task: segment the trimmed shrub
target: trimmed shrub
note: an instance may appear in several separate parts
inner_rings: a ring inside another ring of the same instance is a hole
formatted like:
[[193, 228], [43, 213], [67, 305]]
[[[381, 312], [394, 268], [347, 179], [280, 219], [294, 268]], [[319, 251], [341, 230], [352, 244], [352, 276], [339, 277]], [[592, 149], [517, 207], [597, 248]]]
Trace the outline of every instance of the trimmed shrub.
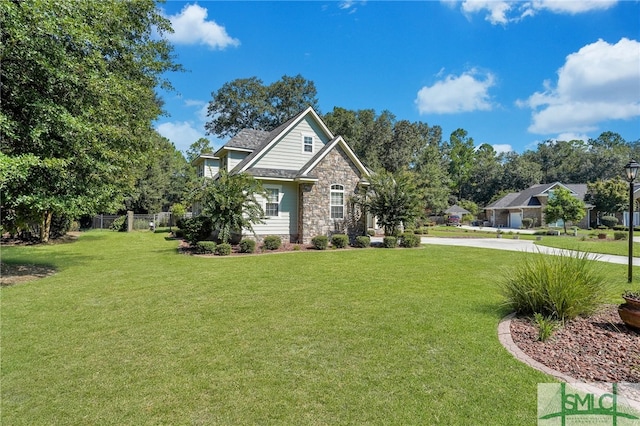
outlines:
[[612, 228], [616, 225], [618, 224], [618, 219], [614, 216], [602, 216], [600, 220], [601, 223], [608, 228]]
[[327, 249], [328, 245], [328, 238], [329, 237], [320, 235], [313, 238], [311, 242], [313, 247], [318, 250], [323, 250]]
[[239, 251], [242, 253], [255, 253], [256, 241], [251, 239], [242, 239], [239, 244]]
[[626, 240], [627, 238], [627, 233], [625, 232], [614, 232], [614, 240]]
[[523, 228], [528, 229], [532, 227], [533, 225], [534, 219], [532, 218], [523, 218], [522, 220], [522, 224]]
[[331, 238], [331, 243], [333, 247], [338, 248], [344, 248], [348, 246], [349, 240], [348, 236], [343, 234], [334, 234]]
[[211, 254], [215, 252], [216, 250], [216, 243], [212, 241], [200, 241], [195, 244], [195, 249], [196, 253], [201, 254]]
[[369, 236], [357, 236], [355, 240], [354, 246], [360, 248], [366, 248], [370, 246], [371, 242], [371, 240]]
[[405, 232], [405, 233], [401, 235], [399, 245], [402, 247], [406, 248], [410, 248], [419, 247], [421, 243], [421, 240], [419, 236], [412, 233]]
[[382, 246], [385, 248], [396, 248], [397, 246], [397, 237], [393, 236], [384, 236]]
[[192, 218], [184, 219], [182, 222], [182, 229], [184, 233], [184, 239], [192, 244], [208, 239], [211, 235], [212, 231], [212, 224], [210, 218], [203, 216], [198, 216]]
[[266, 236], [263, 241], [263, 245], [266, 250], [276, 250], [281, 247], [282, 242], [280, 237], [278, 236]]
[[561, 321], [569, 320], [581, 315], [587, 315], [594, 312], [605, 300], [610, 288], [609, 284], [599, 262], [590, 261], [591, 253], [564, 253], [557, 256], [527, 255], [522, 257], [521, 261], [512, 268], [506, 269], [500, 286], [500, 290], [505, 299], [505, 304], [511, 309], [522, 315], [531, 315], [538, 313], [548, 318], [552, 318]]
[[367, 235], [371, 236], [375, 236], [375, 230], [373, 229], [368, 229], [367, 231]]
[[215, 248], [215, 254], [221, 256], [226, 256], [231, 254], [232, 247], [231, 244], [227, 243], [220, 243], [222, 244], [218, 244]]

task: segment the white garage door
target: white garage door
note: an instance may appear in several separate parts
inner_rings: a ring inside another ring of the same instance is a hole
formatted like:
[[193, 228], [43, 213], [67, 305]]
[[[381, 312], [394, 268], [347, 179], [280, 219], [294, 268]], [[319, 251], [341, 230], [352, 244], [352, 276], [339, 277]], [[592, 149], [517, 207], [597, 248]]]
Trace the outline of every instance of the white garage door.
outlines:
[[520, 228], [522, 224], [522, 220], [521, 213], [510, 213], [510, 227], [513, 228]]

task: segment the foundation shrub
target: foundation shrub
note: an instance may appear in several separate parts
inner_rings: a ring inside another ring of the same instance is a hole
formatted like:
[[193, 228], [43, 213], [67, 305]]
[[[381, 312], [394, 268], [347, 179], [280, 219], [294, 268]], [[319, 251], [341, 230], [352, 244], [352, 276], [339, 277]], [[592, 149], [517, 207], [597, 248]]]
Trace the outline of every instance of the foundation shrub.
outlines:
[[355, 240], [354, 246], [358, 248], [366, 248], [370, 246], [371, 242], [371, 240], [369, 236], [357, 236]]
[[282, 242], [280, 237], [278, 236], [267, 236], [266, 238], [265, 236], [263, 243], [263, 247], [267, 250], [276, 250], [281, 247]]
[[406, 248], [410, 248], [419, 247], [421, 243], [420, 237], [419, 236], [414, 234], [414, 233], [405, 232], [405, 233], [401, 235], [399, 243], [400, 246]]
[[398, 244], [398, 240], [397, 237], [393, 236], [385, 236], [383, 239], [382, 246], [385, 248], [396, 248]]
[[215, 253], [216, 249], [216, 243], [212, 241], [200, 241], [195, 244], [195, 252], [199, 254], [210, 254]]
[[348, 236], [344, 234], [334, 234], [331, 238], [331, 243], [333, 247], [338, 248], [344, 248], [348, 246], [349, 240]]
[[311, 242], [313, 247], [318, 250], [326, 250], [328, 246], [328, 237], [324, 236], [317, 236], [313, 238]]
[[221, 256], [227, 256], [231, 254], [232, 247], [231, 244], [227, 243], [220, 243], [222, 244], [218, 244], [215, 248], [215, 254]]
[[255, 251], [256, 245], [256, 241], [251, 239], [242, 239], [239, 244], [239, 251], [242, 253], [254, 253]]

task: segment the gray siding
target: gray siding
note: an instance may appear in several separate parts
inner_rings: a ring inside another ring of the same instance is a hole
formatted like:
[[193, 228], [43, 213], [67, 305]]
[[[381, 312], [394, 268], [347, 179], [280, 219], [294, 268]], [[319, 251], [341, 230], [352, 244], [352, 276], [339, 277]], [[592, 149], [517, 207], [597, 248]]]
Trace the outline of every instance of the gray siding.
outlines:
[[244, 158], [248, 156], [249, 153], [245, 152], [230, 151], [228, 155], [228, 170], [233, 170], [236, 165], [241, 162]]
[[[329, 140], [322, 130], [316, 124], [313, 120], [306, 118], [292, 129], [254, 164], [253, 167], [262, 168], [297, 170], [306, 164]], [[314, 143], [313, 152], [303, 152], [303, 146], [302, 139], [303, 135], [310, 135], [314, 137]]]

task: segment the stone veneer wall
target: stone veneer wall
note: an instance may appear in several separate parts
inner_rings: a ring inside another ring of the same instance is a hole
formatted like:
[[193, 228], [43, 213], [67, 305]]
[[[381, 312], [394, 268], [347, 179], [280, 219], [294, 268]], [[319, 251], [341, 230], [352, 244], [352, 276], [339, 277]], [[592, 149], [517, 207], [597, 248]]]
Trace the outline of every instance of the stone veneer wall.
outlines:
[[[299, 204], [298, 236], [301, 243], [309, 244], [312, 238], [318, 235], [330, 235], [334, 233], [347, 233], [352, 240], [362, 231], [364, 224], [360, 223], [356, 226], [348, 226], [348, 215], [351, 210], [349, 206], [349, 198], [354, 194], [362, 176], [357, 168], [339, 145], [334, 149], [314, 168], [310, 174], [319, 178], [315, 184], [301, 184], [299, 192]], [[333, 184], [344, 185], [345, 219], [338, 221], [330, 218], [330, 189]]]

